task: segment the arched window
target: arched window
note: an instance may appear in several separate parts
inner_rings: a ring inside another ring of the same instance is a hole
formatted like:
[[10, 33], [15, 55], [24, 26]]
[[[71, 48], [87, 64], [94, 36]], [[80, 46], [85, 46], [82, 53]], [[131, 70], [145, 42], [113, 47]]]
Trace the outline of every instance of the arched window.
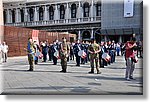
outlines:
[[61, 5], [60, 8], [60, 19], [65, 19], [65, 10], [64, 5]]
[[76, 4], [72, 4], [71, 7], [71, 18], [76, 18]]
[[87, 1], [85, 4], [84, 2], [83, 9], [84, 13], [84, 17], [89, 17], [89, 3]]
[[96, 16], [101, 16], [101, 2], [98, 2], [96, 5]]
[[54, 11], [53, 6], [50, 6], [49, 9], [49, 20], [53, 20], [54, 18]]
[[21, 22], [24, 22], [24, 13], [23, 9], [20, 9], [21, 17]]
[[91, 37], [91, 35], [89, 31], [84, 31], [82, 35], [82, 39], [85, 40], [89, 40]]
[[34, 15], [33, 8], [31, 8], [29, 9], [30, 21], [33, 21], [34, 19]]
[[41, 6], [39, 9], [39, 21], [42, 21], [43, 19], [43, 8]]
[[12, 13], [12, 23], [15, 23], [15, 10], [13, 8]]

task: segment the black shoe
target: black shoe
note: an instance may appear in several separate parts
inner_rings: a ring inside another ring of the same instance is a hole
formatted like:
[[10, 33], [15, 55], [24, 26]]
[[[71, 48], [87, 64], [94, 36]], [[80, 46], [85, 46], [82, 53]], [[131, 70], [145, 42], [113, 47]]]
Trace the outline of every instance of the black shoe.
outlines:
[[93, 71], [91, 71], [87, 73], [91, 74], [95, 74], [94, 73]]
[[130, 79], [135, 80], [131, 75], [129, 78]]
[[81, 65], [77, 65], [75, 66], [79, 66]]
[[62, 72], [66, 73], [67, 72], [63, 70], [59, 71]]
[[29, 71], [33, 71], [33, 69], [28, 69], [30, 70], [26, 70]]
[[54, 64], [52, 65], [56, 65], [58, 64]]

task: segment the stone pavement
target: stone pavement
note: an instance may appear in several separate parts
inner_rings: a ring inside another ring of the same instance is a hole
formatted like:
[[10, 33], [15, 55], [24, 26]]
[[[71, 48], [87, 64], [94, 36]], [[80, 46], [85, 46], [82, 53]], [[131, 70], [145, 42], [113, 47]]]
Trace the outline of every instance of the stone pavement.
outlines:
[[134, 72], [134, 78], [137, 80], [127, 81], [124, 79], [125, 69], [125, 62], [123, 57], [121, 56], [120, 56], [116, 58], [116, 62], [104, 68], [101, 68], [102, 74], [87, 74], [90, 70], [89, 64], [81, 65], [80, 67], [76, 67], [75, 65], [75, 61], [70, 61], [68, 64], [68, 72], [66, 73], [62, 73], [58, 72], [61, 70], [59, 60], [58, 65], [52, 65], [52, 62], [48, 61], [45, 63], [40, 60], [38, 65], [35, 66], [35, 71], [31, 72], [25, 71], [28, 70], [29, 65], [28, 67], [27, 57], [19, 57], [9, 58], [7, 62], [2, 64], [1, 71], [3, 75], [3, 93], [1, 94], [8, 95], [6, 94], [12, 95], [12, 94], [16, 95], [21, 94], [21, 95], [32, 94], [40, 94], [44, 95], [51, 94], [69, 94], [67, 95], [76, 94], [92, 94], [97, 95], [95, 94], [106, 95], [142, 95], [143, 93], [143, 78], [142, 71], [143, 73], [142, 63], [142, 59], [139, 60], [138, 64], [136, 64], [136, 68]]

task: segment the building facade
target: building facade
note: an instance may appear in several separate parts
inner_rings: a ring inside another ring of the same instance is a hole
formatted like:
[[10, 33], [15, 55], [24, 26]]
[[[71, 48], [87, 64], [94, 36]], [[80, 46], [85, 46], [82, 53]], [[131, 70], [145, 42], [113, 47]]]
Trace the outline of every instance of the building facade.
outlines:
[[130, 36], [134, 33], [137, 35], [139, 40], [141, 39], [143, 26], [142, 25], [142, 6], [141, 2], [134, 3], [134, 13], [133, 17], [123, 17], [124, 7], [124, 0], [119, 0], [122, 2], [113, 2], [110, 0], [107, 4], [105, 1], [107, 0], [69, 0], [71, 1], [65, 0], [25, 0], [17, 1], [13, 0], [8, 2], [4, 1], [4, 22], [6, 26], [14, 26], [30, 28], [34, 29], [50, 31], [55, 32], [67, 32], [71, 33], [76, 34], [78, 39], [83, 40], [88, 40], [95, 37], [98, 42], [102, 40], [102, 39], [106, 40], [111, 39], [109, 40], [114, 40], [117, 42], [124, 42], [128, 40], [126, 37]]

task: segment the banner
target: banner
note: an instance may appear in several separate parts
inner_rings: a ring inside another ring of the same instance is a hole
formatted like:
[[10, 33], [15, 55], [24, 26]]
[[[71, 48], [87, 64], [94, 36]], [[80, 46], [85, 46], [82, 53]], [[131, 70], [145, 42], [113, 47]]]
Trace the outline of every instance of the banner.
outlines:
[[124, 0], [124, 17], [133, 17], [134, 7], [134, 0]]
[[33, 41], [36, 41], [39, 46], [39, 37], [38, 39], [39, 30], [32, 30], [32, 37]]

